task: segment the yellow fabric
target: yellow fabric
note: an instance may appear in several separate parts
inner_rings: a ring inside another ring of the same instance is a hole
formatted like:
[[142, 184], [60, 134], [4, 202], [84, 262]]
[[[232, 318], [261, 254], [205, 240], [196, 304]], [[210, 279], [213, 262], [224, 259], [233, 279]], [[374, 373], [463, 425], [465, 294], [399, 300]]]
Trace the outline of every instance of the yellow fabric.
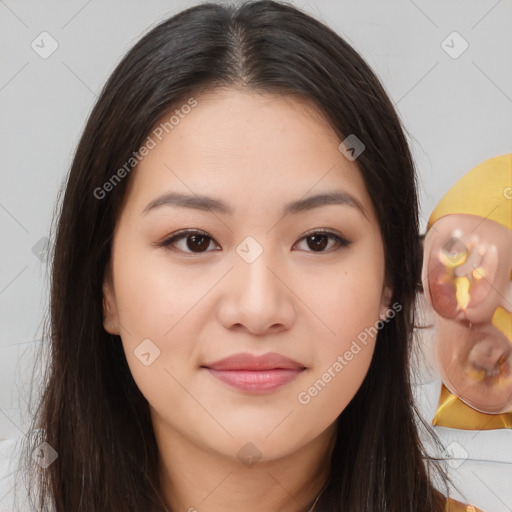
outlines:
[[502, 307], [498, 306], [495, 311], [493, 315], [491, 323], [495, 327], [509, 340], [512, 340], [512, 317], [511, 313], [506, 310]]
[[[427, 227], [427, 232], [438, 219], [451, 214], [469, 214], [492, 220], [512, 230], [512, 153], [491, 158], [479, 164], [457, 181], [442, 198], [430, 216]], [[466, 430], [486, 430], [506, 428], [512, 428], [512, 413], [492, 414], [484, 414], [467, 405], [449, 391], [443, 383], [438, 408], [432, 422], [435, 425]], [[509, 339], [511, 339], [512, 327], [512, 318], [503, 308], [497, 307], [491, 323]], [[462, 306], [467, 305], [468, 297], [466, 277], [456, 283], [457, 301]]]
[[472, 214], [498, 222], [508, 228], [512, 230], [512, 154], [507, 154], [489, 159], [478, 165], [457, 181], [453, 187], [449, 190], [437, 205], [429, 219], [427, 229], [428, 231], [434, 223], [442, 217], [451, 214]]
[[460, 400], [457, 396], [453, 394], [442, 384], [439, 404], [435, 415], [432, 421], [433, 425], [464, 430], [487, 430], [507, 428], [512, 428], [512, 413], [491, 414], [487, 414], [477, 411]]
[[446, 502], [445, 512], [483, 512], [482, 510], [471, 505], [465, 505], [457, 501], [448, 498]]

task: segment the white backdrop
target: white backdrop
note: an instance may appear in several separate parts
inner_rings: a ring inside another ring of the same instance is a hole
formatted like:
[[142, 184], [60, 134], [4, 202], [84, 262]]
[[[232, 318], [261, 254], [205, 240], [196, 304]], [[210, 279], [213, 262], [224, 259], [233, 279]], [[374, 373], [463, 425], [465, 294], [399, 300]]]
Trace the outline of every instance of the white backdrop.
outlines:
[[[172, 14], [198, 2], [178, 0], [127, 1], [71, 0], [0, 0], [0, 152], [1, 156], [0, 221], [2, 237], [0, 259], [0, 439], [21, 435], [27, 428], [26, 401], [33, 354], [41, 334], [41, 324], [47, 301], [47, 279], [44, 258], [40, 252], [49, 229], [58, 190], [70, 164], [73, 152], [88, 114], [102, 86], [124, 53], [150, 28]], [[321, 0], [307, 2], [298, 0], [293, 3], [324, 21], [349, 41], [367, 60], [380, 77], [394, 102], [408, 131], [420, 178], [422, 230], [432, 209], [448, 187], [472, 167], [489, 157], [512, 152], [512, 0]]]

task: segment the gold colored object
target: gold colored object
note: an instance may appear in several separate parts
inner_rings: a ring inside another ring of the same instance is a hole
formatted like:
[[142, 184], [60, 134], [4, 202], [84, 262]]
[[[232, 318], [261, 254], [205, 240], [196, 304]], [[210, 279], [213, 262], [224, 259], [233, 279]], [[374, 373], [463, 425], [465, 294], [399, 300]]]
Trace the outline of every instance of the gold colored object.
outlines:
[[491, 322], [493, 326], [497, 328], [509, 341], [512, 341], [512, 313], [500, 306], [498, 306], [495, 311], [492, 318]]
[[450, 256], [448, 256], [443, 252], [440, 253], [440, 259], [444, 266], [451, 269], [464, 264], [467, 260], [469, 253], [467, 249], [466, 250], [458, 252], [454, 254], [450, 254]]
[[444, 196], [434, 210], [428, 221], [427, 231], [438, 220], [445, 215], [454, 214], [471, 214], [492, 220], [512, 230], [512, 200], [510, 196], [512, 192], [512, 153], [492, 158], [478, 165], [461, 178]]
[[483, 278], [486, 277], [486, 273], [484, 268], [482, 267], [478, 267], [473, 269], [472, 274], [473, 279], [478, 280]]
[[[512, 152], [486, 160], [472, 169], [456, 182], [441, 199], [428, 220], [427, 232], [440, 218], [451, 215], [473, 215], [476, 219], [491, 220], [512, 231]], [[506, 428], [512, 428], [512, 411], [496, 414], [483, 413], [466, 404], [456, 395], [451, 393], [443, 383], [438, 407], [432, 423], [436, 425], [467, 430], [486, 430]], [[458, 275], [457, 269], [467, 262], [471, 247], [467, 248], [463, 243], [453, 243], [447, 245], [448, 249], [440, 254], [440, 260], [447, 270], [445, 281], [453, 284], [458, 312], [467, 312], [470, 306], [473, 285], [489, 278], [480, 262], [466, 275]], [[491, 324], [498, 330], [512, 343], [512, 313], [498, 305], [492, 316]], [[466, 376], [471, 378], [474, 383], [483, 383], [488, 375], [484, 369], [471, 368], [465, 367]], [[497, 369], [503, 368], [507, 360], [504, 354], [497, 362]], [[508, 379], [503, 385], [511, 384]], [[512, 268], [509, 275], [512, 282]], [[473, 244], [468, 237], [468, 245]]]
[[455, 282], [456, 292], [457, 308], [460, 310], [466, 311], [467, 308], [470, 302], [470, 292], [469, 294], [470, 287], [470, 283], [469, 279], [465, 276], [456, 277], [454, 281]]
[[465, 505], [455, 500], [448, 498], [446, 502], [445, 512], [483, 512], [482, 510], [475, 507], [471, 505]]
[[442, 385], [439, 403], [435, 416], [432, 421], [433, 425], [464, 430], [488, 430], [508, 428], [512, 428], [512, 412], [496, 414], [488, 414], [480, 412], [467, 405], [455, 395], [450, 392], [443, 383]]

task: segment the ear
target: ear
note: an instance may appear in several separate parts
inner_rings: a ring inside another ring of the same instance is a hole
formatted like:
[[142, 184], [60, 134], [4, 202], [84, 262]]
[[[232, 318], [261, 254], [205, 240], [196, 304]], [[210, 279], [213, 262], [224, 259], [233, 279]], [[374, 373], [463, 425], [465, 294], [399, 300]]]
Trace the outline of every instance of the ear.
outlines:
[[381, 305], [379, 315], [382, 318], [387, 318], [390, 307], [393, 294], [393, 287], [389, 284], [388, 280], [385, 281], [382, 293]]
[[105, 330], [111, 334], [118, 335], [120, 334], [117, 308], [111, 275], [110, 266], [105, 270], [105, 275], [103, 283], [103, 325]]

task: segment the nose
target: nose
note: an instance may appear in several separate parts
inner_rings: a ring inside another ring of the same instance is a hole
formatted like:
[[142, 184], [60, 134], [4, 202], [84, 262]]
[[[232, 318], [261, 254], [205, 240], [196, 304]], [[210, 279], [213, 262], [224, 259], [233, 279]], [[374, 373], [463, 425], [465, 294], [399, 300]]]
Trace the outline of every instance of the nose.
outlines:
[[297, 313], [296, 297], [291, 289], [292, 285], [289, 281], [289, 275], [277, 266], [274, 258], [272, 262], [268, 251], [264, 251], [256, 260], [249, 263], [235, 253], [234, 258], [234, 267], [224, 282], [218, 313], [220, 321], [225, 328], [248, 332], [255, 335], [274, 333], [289, 329], [295, 321]]

